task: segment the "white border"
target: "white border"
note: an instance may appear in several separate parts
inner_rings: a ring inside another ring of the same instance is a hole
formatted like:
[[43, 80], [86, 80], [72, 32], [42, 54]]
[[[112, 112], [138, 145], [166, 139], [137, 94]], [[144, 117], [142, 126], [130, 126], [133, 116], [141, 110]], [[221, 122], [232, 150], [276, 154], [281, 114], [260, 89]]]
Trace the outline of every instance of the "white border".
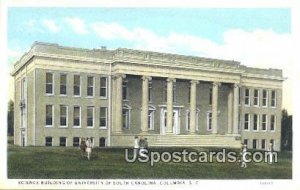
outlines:
[[[271, 8], [278, 7], [292, 7], [292, 21], [293, 19], [292, 31], [294, 45], [298, 47], [298, 48], [294, 48], [294, 63], [300, 63], [298, 54], [300, 37], [299, 38], [300, 30], [300, 11], [299, 0], [272, 0], [271, 2], [266, 0], [246, 0], [242, 1], [234, 0], [228, 0], [224, 1], [212, 0], [203, 2], [198, 1], [186, 0], [184, 2], [180, 0], [174, 0], [171, 2], [154, 0], [141, 2], [140, 0], [117, 0], [113, 1], [109, 0], [96, 1], [92, 0], [79, 1], [69, 0], [52, 1], [46, 0], [42, 1], [34, 0], [25, 0], [21, 1], [13, 0], [2, 0], [0, 2], [1, 8], [0, 13], [1, 25], [0, 23], [1, 32], [0, 38], [1, 54], [0, 59], [1, 63], [6, 63], [7, 48], [7, 33], [6, 29], [7, 25], [7, 7], [23, 7], [27, 6], [34, 7], [59, 7], [63, 6], [68, 7], [89, 7], [93, 6], [112, 7], [194, 7], [212, 7], [216, 8], [233, 7], [245, 7], [249, 8], [254, 7], [267, 7]], [[201, 188], [209, 187], [210, 189], [214, 189], [220, 186], [224, 189], [264, 189], [299, 189], [299, 183], [295, 183], [299, 177], [299, 171], [294, 168], [299, 168], [300, 164], [299, 162], [293, 162], [293, 180], [220, 180], [216, 183], [210, 180], [187, 180], [189, 182], [195, 182], [200, 181]], [[298, 107], [300, 100], [296, 97], [300, 97], [300, 91], [299, 87], [300, 81], [300, 66], [296, 64], [294, 72], [293, 88], [293, 126], [300, 126], [300, 120]], [[0, 150], [3, 156], [0, 157], [1, 169], [0, 176], [1, 188], [21, 188], [26, 187], [31, 189], [38, 187], [34, 186], [22, 186], [17, 184], [18, 180], [6, 180], [6, 148]], [[6, 126], [6, 119], [8, 94], [2, 94], [1, 103], [1, 116], [2, 126]], [[102, 188], [116, 188], [120, 189], [124, 188], [129, 189], [141, 189], [143, 186], [134, 185], [122, 186], [103, 185]], [[3, 81], [8, 81], [7, 70], [8, 72], [7, 64], [0, 64], [0, 70]], [[182, 189], [182, 186], [167, 185], [150, 186], [148, 189], [157, 189], [158, 187], [166, 189]], [[6, 127], [2, 127], [0, 134], [4, 136], [0, 140], [1, 145], [6, 144]], [[73, 187], [71, 186], [63, 187], [59, 185], [48, 185], [43, 188], [58, 188], [60, 189]], [[8, 83], [4, 83], [1, 85], [3, 92], [8, 92]], [[294, 149], [293, 156], [293, 160], [297, 160], [294, 158], [299, 158], [299, 152]], [[294, 127], [294, 137], [299, 135], [300, 129]], [[262, 185], [260, 182], [272, 182], [271, 186]], [[199, 185], [193, 184], [189, 188], [199, 189]], [[93, 189], [100, 187], [97, 185], [91, 185], [87, 187]], [[73, 182], [76, 180], [50, 180], [53, 181], [60, 181]], [[299, 138], [295, 138], [293, 144], [299, 144]], [[126, 180], [130, 182], [139, 181], [150, 181], [148, 180]], [[106, 180], [90, 180], [93, 181], [108, 181]], [[122, 180], [110, 180], [111, 182]], [[164, 182], [164, 180], [160, 180], [159, 181]], [[83, 188], [81, 185], [79, 188]]]

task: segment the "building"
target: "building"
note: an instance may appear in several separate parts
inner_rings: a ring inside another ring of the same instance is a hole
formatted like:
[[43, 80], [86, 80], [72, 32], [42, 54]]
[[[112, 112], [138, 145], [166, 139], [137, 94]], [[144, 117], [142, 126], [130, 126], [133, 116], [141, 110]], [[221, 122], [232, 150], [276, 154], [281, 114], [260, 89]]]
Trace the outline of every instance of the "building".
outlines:
[[94, 146], [133, 146], [134, 137], [138, 135], [147, 138], [150, 146], [204, 146], [239, 147], [242, 142], [247, 143], [249, 148], [266, 149], [270, 142], [274, 143], [275, 150], [280, 150], [282, 87], [283, 78], [281, 70], [252, 68], [241, 65], [239, 62], [136, 50], [119, 48], [115, 50], [107, 50], [104, 46], [100, 49], [85, 49], [64, 47], [54, 44], [36, 42], [26, 54], [16, 63], [12, 74], [15, 80], [15, 144], [23, 146], [78, 146], [82, 137], [92, 137]]

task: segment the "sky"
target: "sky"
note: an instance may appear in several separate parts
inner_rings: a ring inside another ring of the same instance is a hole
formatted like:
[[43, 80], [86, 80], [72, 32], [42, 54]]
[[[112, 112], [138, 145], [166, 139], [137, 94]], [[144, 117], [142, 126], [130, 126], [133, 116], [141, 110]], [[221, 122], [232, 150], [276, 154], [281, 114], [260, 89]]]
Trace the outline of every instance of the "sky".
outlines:
[[[210, 8], [26, 8], [8, 8], [8, 62], [10, 66], [25, 52], [29, 50], [34, 41], [56, 43], [60, 45], [92, 49], [105, 46], [109, 49], [114, 49], [120, 47], [197, 56], [240, 61], [244, 65], [263, 68], [275, 68], [282, 69], [285, 77], [290, 77], [294, 67], [286, 67], [291, 63], [290, 59], [291, 37], [291, 11], [287, 8], [249, 8], [245, 9], [239, 8], [220, 8], [216, 9]], [[283, 106], [291, 112], [291, 79], [289, 78], [284, 82], [284, 89]]]

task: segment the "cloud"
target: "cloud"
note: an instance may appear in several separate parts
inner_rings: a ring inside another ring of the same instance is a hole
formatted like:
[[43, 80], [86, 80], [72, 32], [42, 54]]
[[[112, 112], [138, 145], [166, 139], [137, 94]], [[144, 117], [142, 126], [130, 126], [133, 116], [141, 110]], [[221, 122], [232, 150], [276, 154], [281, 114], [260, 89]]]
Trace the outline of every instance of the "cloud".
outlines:
[[252, 31], [246, 31], [239, 29], [230, 29], [224, 32], [223, 37], [223, 43], [217, 43], [209, 39], [207, 39], [197, 36], [172, 32], [164, 36], [160, 36], [150, 30], [143, 28], [135, 28], [129, 29], [117, 23], [110, 23], [98, 22], [91, 25], [92, 30], [100, 37], [107, 40], [124, 40], [132, 43], [132, 47], [139, 49], [154, 51], [158, 51], [207, 57], [221, 59], [236, 60], [247, 66], [266, 67], [285, 68], [287, 60], [290, 58], [291, 36], [290, 34], [281, 34], [277, 33], [272, 30], [265, 30], [259, 29]]
[[285, 33], [277, 33], [270, 29], [268, 30], [258, 29], [251, 31], [247, 31], [240, 29], [229, 29], [223, 33], [223, 43], [217, 43], [212, 40], [197, 36], [186, 34], [171, 32], [164, 36], [159, 35], [152, 31], [144, 28], [135, 28], [129, 29], [117, 23], [109, 23], [100, 22], [92, 24], [91, 29], [101, 38], [107, 40], [115, 40], [126, 41], [130, 43], [132, 48], [146, 50], [198, 56], [220, 59], [235, 60], [246, 66], [264, 68], [274, 68], [283, 69], [283, 77], [289, 77], [289, 79], [284, 82], [283, 89], [283, 106], [291, 111], [292, 104], [291, 99], [291, 84], [293, 80], [293, 71], [296, 65], [292, 57], [292, 39], [291, 34]]
[[85, 24], [84, 20], [81, 19], [76, 17], [67, 17], [63, 20], [69, 24], [74, 31], [75, 33], [80, 34], [87, 34], [88, 32], [88, 31]]
[[56, 33], [60, 31], [60, 29], [56, 24], [54, 20], [44, 19], [42, 22], [43, 26], [47, 28], [49, 30], [54, 33]]

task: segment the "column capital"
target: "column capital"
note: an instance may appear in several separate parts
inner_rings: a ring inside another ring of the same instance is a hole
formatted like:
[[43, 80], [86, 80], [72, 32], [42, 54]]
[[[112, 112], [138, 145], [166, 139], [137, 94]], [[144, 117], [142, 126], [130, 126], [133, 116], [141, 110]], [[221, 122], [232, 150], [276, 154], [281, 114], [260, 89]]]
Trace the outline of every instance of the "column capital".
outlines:
[[191, 80], [190, 83], [193, 84], [198, 84], [201, 83], [197, 80]]
[[150, 76], [142, 76], [142, 80], [145, 81], [143, 80], [147, 80], [151, 81], [152, 79], [152, 77]]
[[240, 88], [241, 86], [241, 84], [239, 83], [234, 83], [233, 86], [235, 88]]
[[176, 82], [176, 79], [174, 78], [167, 78], [167, 82]]
[[221, 85], [221, 83], [219, 82], [214, 82], [212, 83], [214, 87], [215, 86], [220, 87]]
[[111, 77], [114, 79], [121, 78], [119, 77], [123, 78], [126, 78], [126, 75], [124, 74], [115, 74]]

